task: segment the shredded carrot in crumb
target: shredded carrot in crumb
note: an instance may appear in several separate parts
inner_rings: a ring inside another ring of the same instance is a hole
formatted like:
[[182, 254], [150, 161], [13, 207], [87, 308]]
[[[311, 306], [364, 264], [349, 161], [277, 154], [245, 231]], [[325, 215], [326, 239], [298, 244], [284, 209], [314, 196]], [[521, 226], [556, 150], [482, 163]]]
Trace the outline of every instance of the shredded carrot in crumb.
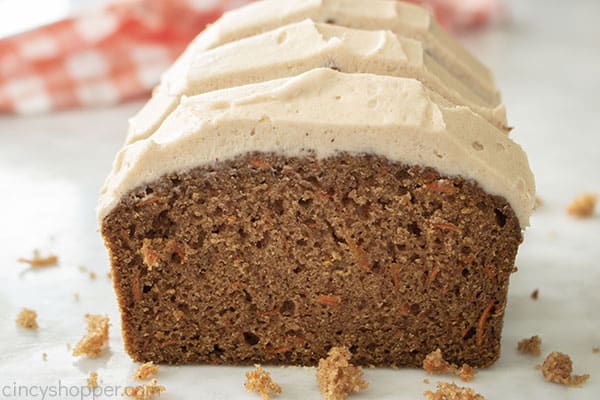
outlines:
[[143, 206], [154, 203], [161, 199], [161, 197], [157, 196], [150, 196], [152, 197], [147, 197], [138, 201], [136, 205], [139, 206]]
[[249, 165], [256, 168], [263, 169], [270, 169], [271, 167], [270, 165], [263, 161], [256, 159], [252, 159], [249, 161]]
[[446, 183], [442, 180], [438, 180], [440, 181], [436, 181], [425, 184], [425, 187], [429, 190], [436, 192], [450, 194], [454, 194], [458, 192], [458, 188], [457, 188], [451, 184], [447, 183]]
[[482, 314], [478, 322], [477, 330], [476, 335], [477, 341], [477, 345], [480, 346], [483, 344], [484, 331], [485, 325], [486, 322], [494, 305], [494, 301], [493, 300], [489, 300], [487, 305]]
[[138, 269], [136, 269], [133, 275], [131, 286], [132, 294], [135, 301], [138, 302], [141, 300], [142, 296], [140, 285], [140, 279], [141, 271]]
[[436, 229], [443, 230], [454, 231], [458, 231], [459, 229], [459, 227], [454, 224], [450, 223], [433, 223], [431, 226]]
[[372, 271], [369, 259], [366, 253], [357, 244], [351, 237], [350, 235], [346, 234], [344, 238], [350, 250], [357, 261], [358, 266], [366, 272], [370, 272]]
[[427, 286], [431, 285], [435, 280], [436, 276], [439, 274], [440, 270], [439, 266], [435, 266], [433, 270], [429, 273], [427, 282]]
[[400, 285], [399, 282], [399, 275], [400, 265], [398, 264], [392, 264], [391, 267], [393, 283], [395, 288], [398, 289]]
[[400, 310], [400, 314], [401, 316], [405, 316], [409, 315], [410, 311], [410, 309], [408, 303], [404, 303], [402, 306], [402, 308]]
[[489, 266], [488, 265], [484, 265], [484, 270], [486, 274], [491, 281], [495, 283], [496, 281], [496, 276]]
[[341, 300], [341, 296], [331, 295], [322, 295], [318, 296], [316, 301], [321, 304], [325, 305], [334, 306], [340, 304]]
[[58, 257], [55, 255], [50, 255], [46, 257], [41, 257], [37, 248], [34, 252], [33, 258], [29, 259], [25, 258], [19, 258], [17, 262], [29, 264], [31, 267], [36, 268], [46, 267], [53, 266], [57, 265], [58, 261]]

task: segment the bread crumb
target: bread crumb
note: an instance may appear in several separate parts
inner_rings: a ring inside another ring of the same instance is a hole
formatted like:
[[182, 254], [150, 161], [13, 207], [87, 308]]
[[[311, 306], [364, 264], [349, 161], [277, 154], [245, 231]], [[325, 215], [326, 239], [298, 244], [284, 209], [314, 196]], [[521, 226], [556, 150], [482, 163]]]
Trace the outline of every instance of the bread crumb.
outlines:
[[47, 361], [48, 355], [47, 357], [47, 353], [43, 352], [45, 353], [42, 353], [42, 357], [43, 361]]
[[272, 380], [270, 373], [264, 370], [260, 365], [256, 364], [255, 366], [255, 370], [246, 372], [246, 380], [244, 385], [247, 391], [259, 393], [263, 400], [270, 400], [272, 394], [279, 394], [283, 391], [280, 386]]
[[98, 385], [98, 381], [97, 383], [98, 377], [98, 373], [95, 371], [91, 371], [93, 372], [90, 372], [87, 382], [88, 387], [93, 388], [97, 387]]
[[453, 374], [457, 376], [462, 380], [466, 382], [470, 381], [475, 377], [477, 370], [466, 364], [465, 364], [460, 368], [456, 365], [448, 362], [444, 359], [441, 351], [438, 347], [438, 349], [428, 354], [423, 361], [423, 369], [429, 374]]
[[531, 299], [536, 300], [538, 300], [539, 296], [539, 291], [540, 290], [536, 289], [531, 293], [531, 296], [530, 294]]
[[535, 203], [534, 210], [540, 208], [542, 205], [543, 207], [543, 201], [540, 196], [536, 196], [535, 199]]
[[91, 271], [89, 273], [89, 277], [91, 280], [95, 280], [97, 276], [95, 272]]
[[142, 386], [134, 386], [125, 388], [125, 396], [131, 397], [136, 400], [152, 400], [158, 395], [166, 390], [164, 386], [158, 384], [157, 380], [153, 378], [153, 380], [146, 384]]
[[134, 379], [139, 380], [146, 380], [157, 375], [159, 371], [159, 365], [155, 365], [151, 360], [150, 362], [144, 363], [137, 369], [133, 377]]
[[592, 352], [595, 353], [600, 353], [600, 347], [596, 347], [596, 346], [592, 348]]
[[425, 384], [430, 384], [430, 383], [429, 379], [424, 379], [423, 382]]
[[343, 400], [353, 393], [364, 390], [368, 387], [368, 383], [363, 379], [363, 373], [362, 368], [353, 365], [349, 362], [352, 355], [348, 349], [344, 347], [332, 347], [328, 354], [328, 358], [320, 359], [317, 371], [317, 379], [322, 396], [327, 400]]
[[50, 255], [45, 257], [41, 257], [39, 252], [36, 248], [33, 253], [33, 258], [29, 259], [25, 258], [20, 258], [16, 261], [23, 263], [29, 264], [33, 268], [37, 268], [53, 266], [57, 265], [58, 261], [58, 257], [54, 255]]
[[99, 356], [104, 346], [108, 342], [109, 328], [109, 320], [108, 316], [86, 314], [87, 326], [87, 331], [86, 336], [83, 337], [76, 346], [73, 352], [74, 357], [84, 355], [91, 358], [95, 358]]
[[581, 375], [572, 375], [572, 362], [569, 356], [563, 353], [557, 352], [551, 352], [546, 358], [543, 363], [541, 368], [544, 377], [547, 381], [568, 386], [577, 386], [587, 381], [591, 377], [587, 374]]
[[425, 391], [424, 393], [425, 397], [429, 400], [486, 400], [483, 396], [475, 392], [473, 389], [465, 387], [460, 387], [452, 383], [438, 382], [437, 385], [437, 390], [435, 393], [430, 391]]
[[578, 196], [574, 198], [567, 208], [568, 214], [579, 218], [584, 218], [593, 216], [597, 201], [597, 195], [589, 193], [585, 193]]
[[531, 354], [529, 355], [539, 356], [541, 353], [541, 344], [542, 342], [539, 336], [536, 335], [524, 340], [519, 341], [517, 348], [518, 352], [525, 354]]
[[79, 271], [83, 273], [87, 272], [87, 268], [85, 266], [81, 265], [78, 266]]
[[36, 321], [37, 315], [36, 311], [27, 308], [23, 308], [21, 312], [18, 315], [16, 321], [17, 325], [23, 328], [28, 329], [38, 329], [37, 319]]
[[106, 275], [109, 280], [112, 280], [112, 273], [110, 270]]

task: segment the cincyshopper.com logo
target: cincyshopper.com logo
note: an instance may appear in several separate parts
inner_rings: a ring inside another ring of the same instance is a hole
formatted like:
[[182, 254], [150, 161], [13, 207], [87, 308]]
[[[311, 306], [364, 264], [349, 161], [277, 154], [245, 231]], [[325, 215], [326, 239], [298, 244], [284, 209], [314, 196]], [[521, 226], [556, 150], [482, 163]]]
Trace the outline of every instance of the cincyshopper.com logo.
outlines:
[[[65, 385], [59, 379], [56, 385], [27, 385], [14, 382], [10, 385], [0, 384], [0, 399], [38, 399], [42, 400], [53, 399], [82, 399], [80, 400], [115, 398], [122, 398], [123, 395], [130, 394], [135, 391], [139, 395], [139, 390], [149, 390], [145, 387], [112, 385], [106, 385], [91, 387], [84, 385]], [[160, 393], [154, 393], [155, 396], [160, 396]]]

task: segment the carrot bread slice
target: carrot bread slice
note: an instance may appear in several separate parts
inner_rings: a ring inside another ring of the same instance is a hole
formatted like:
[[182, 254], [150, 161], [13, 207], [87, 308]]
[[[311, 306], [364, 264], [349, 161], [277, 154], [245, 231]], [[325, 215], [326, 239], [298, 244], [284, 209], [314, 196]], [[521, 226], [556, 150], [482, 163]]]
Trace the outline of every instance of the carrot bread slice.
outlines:
[[[385, 30], [397, 35], [419, 41], [430, 65], [434, 61], [451, 76], [453, 81], [467, 87], [486, 107], [502, 110], [499, 94], [489, 70], [435, 24], [428, 12], [422, 8], [412, 4], [394, 0], [265, 0], [229, 12], [195, 39], [184, 53], [164, 75], [161, 83], [156, 89], [151, 99], [138, 114], [131, 119], [128, 143], [151, 135], [177, 106], [182, 96], [203, 93], [190, 91], [190, 86], [202, 88], [201, 84], [194, 86], [194, 80], [202, 76], [207, 70], [197, 68], [211, 62], [222, 53], [206, 55], [206, 51], [222, 45], [308, 19], [321, 23], [366, 30]], [[261, 57], [238, 46], [236, 50], [243, 59], [243, 64], [233, 64], [237, 69], [248, 63], [260, 63]], [[307, 39], [300, 51], [319, 51], [325, 38]], [[248, 76], [252, 70], [238, 77], [238, 84], [252, 83], [262, 76], [256, 70], [254, 76]], [[227, 81], [217, 81], [213, 90], [229, 87]], [[270, 76], [261, 80], [280, 78], [294, 74], [282, 75]], [[339, 32], [329, 32], [329, 36], [339, 36]], [[288, 66], [303, 67], [289, 61]], [[282, 36], [275, 35], [283, 44]], [[327, 45], [335, 45], [328, 39]], [[390, 60], [390, 65], [398, 60]]]
[[486, 367], [499, 357], [501, 332], [510, 272], [535, 200], [533, 177], [523, 150], [504, 132], [467, 107], [454, 104], [416, 79], [364, 73], [345, 73], [321, 67], [292, 77], [230, 88], [181, 99], [180, 104], [153, 135], [126, 145], [118, 155], [101, 196], [99, 210], [101, 230], [110, 253], [126, 348], [134, 360], [162, 363], [293, 364], [314, 365], [334, 346], [348, 347], [358, 365], [420, 366], [425, 356], [440, 347], [449, 363]]

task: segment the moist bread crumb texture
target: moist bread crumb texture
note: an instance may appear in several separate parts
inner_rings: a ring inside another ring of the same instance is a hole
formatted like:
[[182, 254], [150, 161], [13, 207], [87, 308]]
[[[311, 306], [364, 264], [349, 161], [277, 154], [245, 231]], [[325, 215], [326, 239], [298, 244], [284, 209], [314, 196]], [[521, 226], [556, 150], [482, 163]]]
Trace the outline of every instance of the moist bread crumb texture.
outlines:
[[16, 322], [19, 327], [27, 329], [37, 329], [38, 327], [37, 319], [37, 315], [36, 311], [24, 307], [17, 317]]
[[155, 399], [160, 398], [161, 393], [165, 392], [166, 390], [165, 386], [159, 385], [157, 379], [152, 379], [150, 382], [143, 385], [137, 386], [126, 387], [125, 392], [125, 396], [130, 397], [136, 400], [151, 400]]
[[103, 219], [102, 232], [110, 252], [114, 282], [120, 306], [126, 350], [136, 361], [166, 363], [252, 364], [257, 363], [314, 365], [333, 347], [346, 346], [352, 354], [354, 364], [384, 366], [421, 366], [426, 355], [440, 347], [447, 362], [485, 368], [499, 357], [501, 329], [509, 279], [521, 234], [519, 222], [505, 199], [485, 193], [473, 182], [439, 175], [435, 170], [395, 163], [379, 156], [342, 154], [325, 159], [254, 153], [182, 173], [172, 173], [132, 191]]
[[596, 206], [599, 197], [595, 194], [590, 193], [586, 193], [576, 196], [568, 206], [567, 209], [568, 214], [580, 218], [587, 218], [593, 216]]
[[157, 375], [159, 371], [159, 365], [156, 365], [151, 361], [142, 364], [136, 371], [133, 378], [137, 380], [146, 380]]
[[517, 348], [518, 352], [525, 354], [531, 354], [529, 355], [539, 356], [541, 353], [541, 345], [542, 341], [539, 336], [536, 335], [529, 338], [524, 339], [519, 342]]
[[485, 400], [485, 397], [475, 392], [473, 389], [465, 387], [460, 387], [452, 383], [438, 382], [437, 385], [437, 392], [425, 391], [424, 393], [425, 397], [429, 400]]
[[94, 388], [98, 386], [98, 373], [95, 371], [91, 371], [93, 372], [90, 372], [87, 382], [88, 387], [93, 388]]
[[90, 358], [96, 358], [100, 355], [108, 341], [109, 329], [109, 319], [107, 316], [86, 314], [87, 328], [86, 334], [77, 344], [73, 351], [73, 356], [82, 356], [84, 355]]
[[270, 400], [272, 395], [280, 394], [282, 390], [278, 384], [272, 380], [270, 373], [264, 370], [261, 366], [257, 364], [254, 370], [246, 372], [246, 380], [244, 385], [247, 391], [259, 393], [263, 400]]
[[569, 356], [566, 354], [558, 352], [551, 352], [546, 358], [543, 363], [541, 368], [544, 377], [547, 381], [568, 386], [576, 386], [584, 383], [588, 380], [590, 376], [589, 374], [577, 375], [572, 375], [573, 369], [572, 362]]
[[320, 391], [324, 399], [329, 400], [344, 400], [350, 395], [367, 389], [368, 384], [363, 378], [363, 373], [362, 368], [352, 365], [350, 361], [352, 354], [346, 347], [332, 347], [326, 358], [319, 360], [317, 371], [317, 379]]
[[462, 380], [466, 382], [471, 381], [478, 372], [467, 364], [463, 364], [461, 368], [444, 360], [441, 350], [437, 348], [437, 350], [428, 354], [423, 361], [423, 369], [429, 374], [453, 374], [457, 376]]

